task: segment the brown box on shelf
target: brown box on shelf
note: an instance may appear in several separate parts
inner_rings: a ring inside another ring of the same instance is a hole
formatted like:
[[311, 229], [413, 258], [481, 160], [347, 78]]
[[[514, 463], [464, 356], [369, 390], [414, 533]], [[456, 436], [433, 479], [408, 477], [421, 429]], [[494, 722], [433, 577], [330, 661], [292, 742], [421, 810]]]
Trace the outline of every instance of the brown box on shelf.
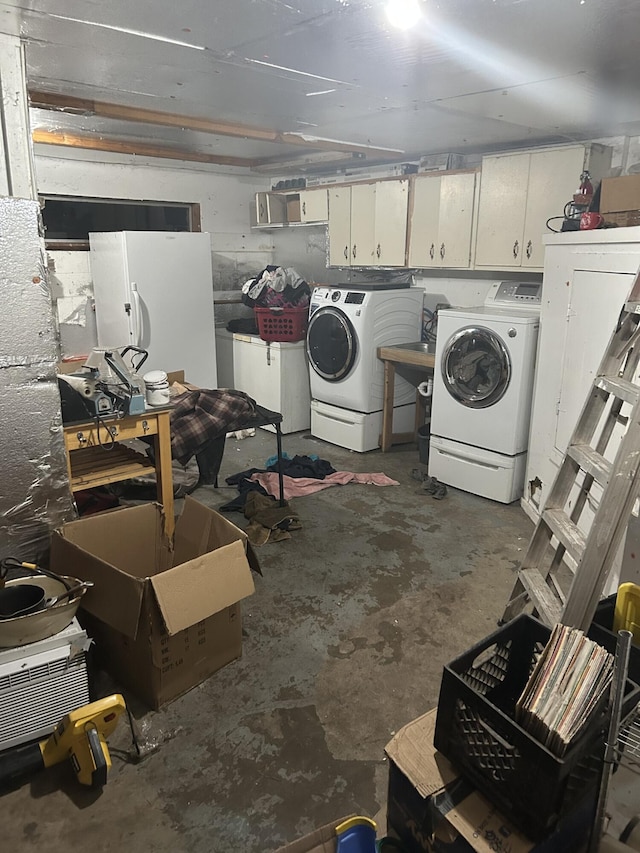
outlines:
[[640, 209], [638, 210], [633, 210], [617, 212], [618, 213], [610, 212], [602, 214], [605, 221], [605, 223], [615, 224], [619, 227], [630, 227], [640, 225]]
[[163, 508], [153, 503], [88, 516], [61, 526], [52, 536], [51, 563], [53, 570], [95, 582], [93, 588], [84, 596], [81, 621], [95, 641], [98, 660], [122, 685], [156, 709], [194, 687], [242, 653], [240, 601], [255, 591], [250, 569], [260, 567], [244, 533], [224, 517], [188, 496], [174, 532], [173, 549], [163, 533]]
[[602, 182], [600, 204], [600, 212], [607, 219], [606, 214], [628, 211], [636, 211], [640, 209], [640, 174], [609, 178], [604, 178]]

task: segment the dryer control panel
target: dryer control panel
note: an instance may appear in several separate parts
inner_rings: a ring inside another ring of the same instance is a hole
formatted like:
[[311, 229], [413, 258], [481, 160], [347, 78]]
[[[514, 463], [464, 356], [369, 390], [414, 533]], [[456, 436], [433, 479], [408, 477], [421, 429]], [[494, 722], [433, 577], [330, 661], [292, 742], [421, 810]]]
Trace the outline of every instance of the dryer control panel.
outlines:
[[496, 307], [500, 306], [534, 308], [539, 307], [541, 303], [542, 282], [522, 282], [500, 281], [492, 284], [484, 303], [488, 307]]

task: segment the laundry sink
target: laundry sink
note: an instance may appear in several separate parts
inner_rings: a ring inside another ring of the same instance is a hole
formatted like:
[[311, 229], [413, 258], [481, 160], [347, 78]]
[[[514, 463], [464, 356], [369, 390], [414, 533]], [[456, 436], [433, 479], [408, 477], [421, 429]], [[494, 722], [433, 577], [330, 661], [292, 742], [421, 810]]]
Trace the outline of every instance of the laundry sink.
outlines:
[[428, 342], [417, 341], [419, 342], [414, 342], [392, 345], [387, 348], [391, 349], [406, 350], [426, 354], [432, 354], [433, 352]]

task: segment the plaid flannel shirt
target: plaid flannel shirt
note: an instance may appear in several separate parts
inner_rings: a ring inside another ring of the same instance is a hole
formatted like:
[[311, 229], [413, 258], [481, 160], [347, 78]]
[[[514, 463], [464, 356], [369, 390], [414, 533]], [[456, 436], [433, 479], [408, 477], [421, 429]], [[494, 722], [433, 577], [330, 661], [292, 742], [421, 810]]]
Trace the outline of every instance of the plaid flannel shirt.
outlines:
[[189, 391], [181, 394], [174, 399], [175, 407], [171, 415], [171, 438], [172, 456], [184, 465], [211, 440], [236, 430], [241, 429], [256, 412], [256, 402], [243, 392], [227, 389]]

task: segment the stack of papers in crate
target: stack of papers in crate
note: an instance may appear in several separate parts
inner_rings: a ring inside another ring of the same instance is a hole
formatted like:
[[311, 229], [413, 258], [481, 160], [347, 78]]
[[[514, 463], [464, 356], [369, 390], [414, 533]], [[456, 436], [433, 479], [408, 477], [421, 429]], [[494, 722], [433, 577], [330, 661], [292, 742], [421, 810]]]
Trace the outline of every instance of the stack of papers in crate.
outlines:
[[587, 638], [582, 631], [559, 624], [554, 628], [549, 642], [542, 653], [516, 706], [516, 718], [520, 725], [558, 756], [563, 756], [572, 740], [581, 732], [599, 711], [612, 679], [614, 657], [600, 646]]

